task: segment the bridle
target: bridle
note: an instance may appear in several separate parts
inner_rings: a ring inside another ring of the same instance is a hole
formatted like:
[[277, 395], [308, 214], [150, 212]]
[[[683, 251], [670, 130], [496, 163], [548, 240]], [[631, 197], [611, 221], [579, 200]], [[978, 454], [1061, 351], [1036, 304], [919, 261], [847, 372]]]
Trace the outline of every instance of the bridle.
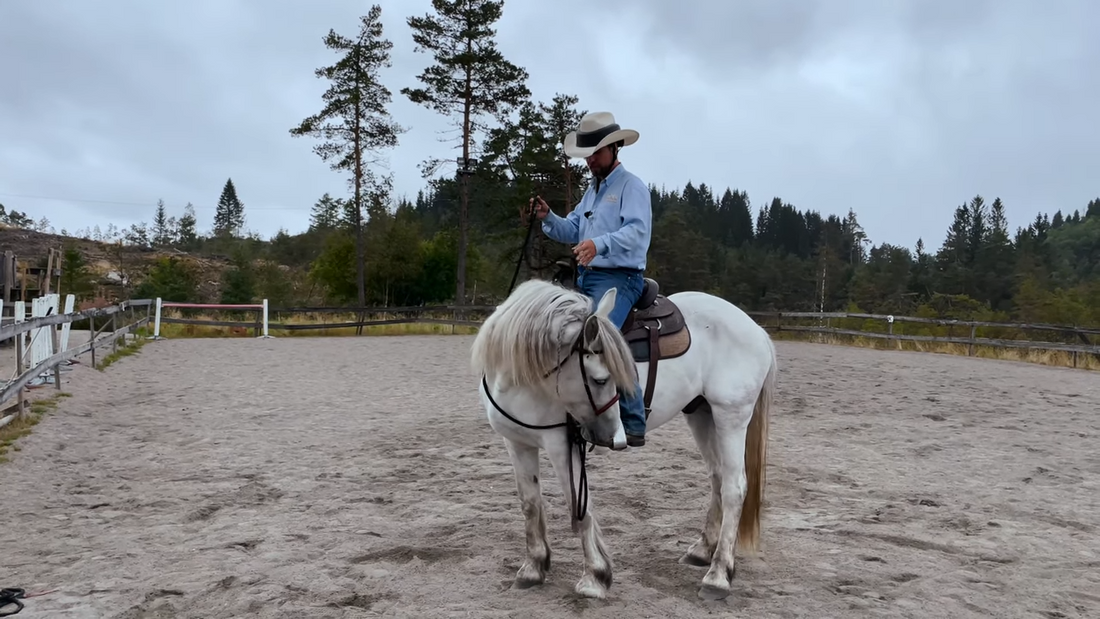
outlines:
[[[580, 482], [582, 487], [578, 489], [573, 481], [573, 466], [572, 453], [569, 457], [570, 483], [574, 508], [571, 512], [573, 523], [583, 520], [587, 513], [588, 491], [585, 451], [585, 446], [588, 442], [582, 434], [579, 425], [571, 414], [566, 413], [566, 420], [560, 423], [540, 426], [526, 423], [512, 416], [501, 407], [491, 395], [486, 376], [483, 374], [482, 385], [486, 396], [497, 411], [514, 423], [528, 429], [547, 430], [565, 427], [567, 431], [567, 442], [571, 452], [573, 447], [577, 447], [581, 465]], [[584, 346], [584, 328], [582, 327], [568, 354], [553, 368], [543, 374], [543, 380], [561, 370], [573, 355], [577, 354], [579, 368], [586, 393], [594, 415], [598, 417], [620, 400], [617, 389], [614, 396], [602, 406], [597, 405], [592, 394], [588, 376], [584, 363], [584, 355], [596, 353]], [[588, 452], [595, 448], [595, 444], [591, 443]]]
[[[569, 353], [553, 368], [543, 374], [542, 378], [545, 379], [562, 370], [567, 362], [573, 355], [577, 353], [578, 365], [584, 387], [594, 416], [599, 417], [620, 400], [618, 392], [607, 402], [601, 406], [597, 405], [593, 396], [584, 360], [586, 354], [597, 354], [583, 345], [583, 328], [570, 348]], [[554, 429], [564, 427], [565, 423], [538, 426], [529, 424], [515, 418], [502, 409], [490, 395], [486, 377], [483, 375], [482, 383], [486, 393], [494, 407], [506, 417], [515, 423], [529, 429]]]

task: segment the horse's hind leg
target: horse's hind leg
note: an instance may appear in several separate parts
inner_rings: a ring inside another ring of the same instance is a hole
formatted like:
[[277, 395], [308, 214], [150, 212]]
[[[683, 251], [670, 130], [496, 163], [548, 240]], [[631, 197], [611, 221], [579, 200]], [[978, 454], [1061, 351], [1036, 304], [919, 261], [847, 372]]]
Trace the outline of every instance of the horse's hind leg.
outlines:
[[700, 567], [709, 567], [718, 539], [720, 526], [722, 521], [722, 494], [721, 477], [718, 470], [719, 462], [716, 450], [715, 430], [709, 404], [705, 403], [690, 414], [685, 415], [685, 419], [703, 458], [711, 484], [710, 503], [700, 537], [694, 542], [680, 559], [679, 563]]
[[525, 521], [526, 557], [515, 577], [515, 587], [526, 588], [543, 583], [550, 568], [551, 552], [547, 537], [545, 508], [538, 476], [539, 472], [538, 448], [518, 443], [505, 438], [505, 443], [513, 463], [518, 492]]
[[750, 401], [742, 404], [722, 405], [712, 403], [713, 437], [716, 458], [717, 486], [720, 490], [719, 500], [721, 513], [716, 544], [708, 571], [703, 578], [699, 594], [703, 599], [721, 599], [728, 596], [736, 569], [734, 553], [742, 507], [748, 484], [745, 467], [746, 434], [753, 411], [754, 403]]
[[[579, 536], [584, 556], [584, 572], [575, 587], [575, 592], [584, 597], [601, 599], [605, 598], [612, 583], [612, 562], [603, 540], [601, 531], [591, 509], [591, 504], [582, 493], [582, 507], [586, 507], [585, 517], [580, 522], [573, 521], [573, 531]], [[548, 454], [556, 474], [561, 483], [566, 505], [575, 516], [577, 507], [575, 503], [574, 488], [581, 490], [580, 472], [581, 462], [574, 449], [570, 449], [566, 440], [547, 447]], [[572, 467], [572, 485], [570, 480]]]

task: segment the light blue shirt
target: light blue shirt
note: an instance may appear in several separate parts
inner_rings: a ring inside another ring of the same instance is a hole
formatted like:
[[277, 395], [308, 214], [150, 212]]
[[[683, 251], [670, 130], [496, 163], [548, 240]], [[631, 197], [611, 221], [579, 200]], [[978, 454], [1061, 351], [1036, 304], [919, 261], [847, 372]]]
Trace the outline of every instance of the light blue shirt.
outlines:
[[549, 238], [559, 242], [575, 245], [584, 240], [593, 239], [597, 255], [588, 266], [608, 268], [626, 268], [644, 270], [651, 239], [652, 212], [650, 190], [637, 176], [625, 170], [621, 162], [600, 184], [599, 193], [595, 189], [595, 183], [591, 184], [574, 209], [564, 218], [550, 211], [542, 222], [542, 229]]

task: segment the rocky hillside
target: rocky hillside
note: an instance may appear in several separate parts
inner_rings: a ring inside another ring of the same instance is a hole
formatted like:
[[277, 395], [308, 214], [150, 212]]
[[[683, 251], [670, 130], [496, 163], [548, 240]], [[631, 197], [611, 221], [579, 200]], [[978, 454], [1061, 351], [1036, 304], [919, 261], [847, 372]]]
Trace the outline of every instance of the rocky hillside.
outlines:
[[171, 256], [187, 263], [199, 277], [200, 294], [205, 299], [215, 299], [219, 296], [223, 272], [229, 267], [228, 257], [193, 254], [170, 248], [158, 250], [117, 243], [107, 243], [10, 227], [0, 227], [0, 252], [11, 250], [19, 262], [31, 266], [46, 266], [49, 248], [63, 250], [74, 248], [80, 253], [91, 283], [95, 288], [95, 296], [112, 300], [130, 298], [132, 289], [141, 282], [158, 259]]

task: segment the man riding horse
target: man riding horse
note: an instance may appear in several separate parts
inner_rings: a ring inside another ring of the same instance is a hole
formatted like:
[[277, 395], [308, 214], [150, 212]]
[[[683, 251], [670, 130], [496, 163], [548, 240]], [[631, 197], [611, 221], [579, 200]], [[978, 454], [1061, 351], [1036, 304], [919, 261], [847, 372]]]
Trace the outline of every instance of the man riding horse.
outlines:
[[[616, 304], [609, 317], [620, 329], [643, 291], [646, 260], [651, 238], [652, 207], [650, 191], [642, 180], [624, 168], [618, 157], [621, 148], [635, 143], [639, 136], [638, 131], [620, 128], [611, 113], [597, 112], [582, 117], [577, 130], [567, 134], [563, 148], [570, 158], [584, 158], [594, 180], [573, 210], [564, 218], [552, 212], [541, 197], [533, 198], [530, 204], [545, 234], [555, 241], [571, 244], [579, 267], [576, 285], [579, 290], [597, 302], [609, 288], [617, 288]], [[633, 392], [620, 392], [620, 415], [629, 446], [639, 447], [645, 444], [646, 416], [639, 382], [636, 375]]]

